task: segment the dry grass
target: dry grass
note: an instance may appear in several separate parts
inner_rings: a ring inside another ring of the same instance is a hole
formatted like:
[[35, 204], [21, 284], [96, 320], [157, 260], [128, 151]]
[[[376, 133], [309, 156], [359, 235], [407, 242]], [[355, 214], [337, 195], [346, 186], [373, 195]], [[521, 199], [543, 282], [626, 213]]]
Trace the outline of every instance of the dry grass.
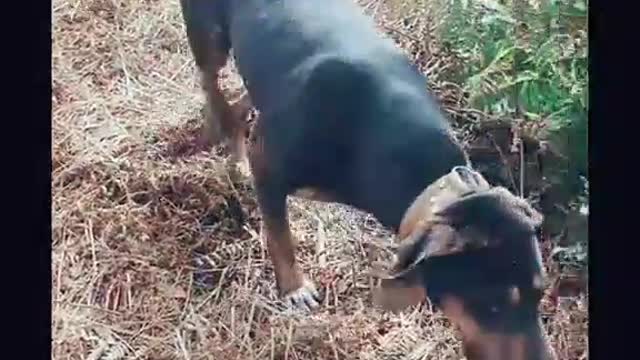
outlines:
[[[250, 184], [229, 176], [219, 155], [186, 152], [198, 126], [203, 98], [197, 84], [197, 76], [187, 44], [177, 0], [163, 2], [152, 0], [54, 0], [53, 64], [53, 319], [53, 359], [461, 359], [460, 346], [448, 321], [425, 305], [395, 316], [370, 308], [371, 279], [366, 275], [372, 261], [388, 256], [373, 245], [390, 237], [373, 219], [348, 207], [291, 200], [292, 229], [300, 239], [300, 262], [326, 294], [323, 308], [311, 315], [290, 314], [278, 305], [271, 266], [259, 237], [259, 216]], [[586, 358], [587, 301], [585, 296], [554, 307], [545, 303], [547, 324], [556, 347], [564, 360]], [[432, 73], [449, 64], [433, 49], [424, 50], [415, 40], [428, 32], [423, 23], [413, 26], [411, 35], [388, 29], [403, 47], [420, 59], [424, 71]], [[391, 3], [370, 2], [367, 9], [389, 28], [395, 28], [399, 14], [388, 11]], [[446, 90], [456, 85], [439, 84], [435, 90], [449, 111], [466, 112], [457, 108], [460, 96]], [[230, 65], [225, 83], [230, 97], [239, 93], [242, 84]]]

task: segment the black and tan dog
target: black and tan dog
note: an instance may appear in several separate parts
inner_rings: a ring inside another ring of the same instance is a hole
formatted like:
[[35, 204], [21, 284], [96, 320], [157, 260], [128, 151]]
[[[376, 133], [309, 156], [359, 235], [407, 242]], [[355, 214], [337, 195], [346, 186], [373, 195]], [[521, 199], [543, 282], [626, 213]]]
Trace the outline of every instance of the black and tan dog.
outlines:
[[[400, 309], [428, 298], [460, 327], [463, 337], [468, 359], [553, 359], [542, 328], [537, 307], [543, 292], [544, 275], [535, 230], [541, 217], [525, 203], [502, 188], [493, 188], [476, 172], [469, 167], [468, 158], [453, 136], [435, 101], [426, 93], [425, 79], [389, 40], [379, 36], [372, 22], [349, 0], [181, 0], [190, 45], [203, 78], [203, 87], [207, 95], [207, 137], [212, 144], [226, 139], [236, 162], [245, 162], [245, 116], [252, 105], [261, 112], [254, 131], [255, 140], [248, 157], [263, 219], [263, 229], [281, 295], [289, 302], [302, 307], [317, 307], [318, 293], [296, 262], [294, 239], [289, 228], [286, 196], [305, 193], [311, 199], [344, 203], [373, 214], [384, 225], [394, 230], [401, 242], [397, 262], [375, 293], [376, 302], [388, 309]], [[226, 102], [218, 86], [218, 72], [225, 64], [232, 47], [238, 68], [249, 94], [233, 105]]]

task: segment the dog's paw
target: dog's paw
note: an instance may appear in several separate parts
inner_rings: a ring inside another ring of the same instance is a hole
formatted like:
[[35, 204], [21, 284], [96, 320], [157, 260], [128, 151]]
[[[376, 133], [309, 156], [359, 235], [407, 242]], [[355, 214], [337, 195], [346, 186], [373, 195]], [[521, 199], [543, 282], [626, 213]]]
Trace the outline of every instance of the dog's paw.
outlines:
[[236, 161], [235, 162], [235, 167], [240, 175], [244, 177], [250, 177], [251, 175], [251, 170], [249, 162], [247, 158], [245, 157], [240, 160]]
[[295, 290], [291, 291], [287, 293], [283, 296], [283, 300], [286, 306], [290, 308], [305, 310], [310, 311], [318, 307], [319, 307], [321, 299], [319, 292], [316, 289], [312, 282], [305, 280], [302, 286]]
[[235, 159], [230, 159], [227, 163], [227, 169], [231, 180], [238, 183], [243, 182], [250, 178], [251, 172], [249, 164], [247, 160], [245, 159], [238, 161], [233, 160]]

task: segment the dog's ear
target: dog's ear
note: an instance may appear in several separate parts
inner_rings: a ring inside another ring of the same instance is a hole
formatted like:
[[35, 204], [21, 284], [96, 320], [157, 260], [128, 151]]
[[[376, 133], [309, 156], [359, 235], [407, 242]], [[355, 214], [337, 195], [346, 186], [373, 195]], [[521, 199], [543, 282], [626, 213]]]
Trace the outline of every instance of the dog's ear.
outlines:
[[463, 166], [453, 167], [451, 172], [439, 179], [433, 184], [426, 189], [418, 196], [407, 210], [400, 225], [397, 236], [399, 240], [403, 240], [409, 237], [417, 228], [424, 227], [426, 223], [430, 221], [434, 218], [434, 214], [458, 199], [472, 193], [481, 192], [489, 190], [490, 186], [481, 174], [468, 167]]
[[469, 229], [478, 234], [486, 234], [493, 243], [515, 237], [520, 233], [533, 233], [542, 223], [543, 219], [542, 215], [530, 206], [525, 200], [515, 196], [506, 189], [501, 187], [497, 187], [486, 191], [469, 195], [453, 202], [435, 214], [456, 230]]
[[384, 279], [382, 285], [377, 292], [378, 304], [388, 309], [397, 310], [406, 307], [406, 303], [415, 303], [417, 298], [415, 294], [424, 293], [424, 280], [418, 266], [422, 261], [431, 257], [451, 255], [471, 250], [497, 246], [508, 239], [516, 239], [535, 232], [535, 228], [542, 222], [542, 216], [528, 205], [525, 201], [516, 197], [503, 188], [496, 188], [461, 197], [450, 202], [445, 206], [429, 214], [430, 218], [416, 224], [412, 233], [402, 241], [397, 254], [397, 259], [388, 275]]
[[392, 277], [399, 277], [413, 269], [419, 262], [428, 257], [432, 256], [443, 255], [449, 253], [456, 252], [459, 246], [454, 229], [446, 224], [435, 222], [431, 222], [426, 226], [415, 230], [407, 239], [403, 240], [398, 249], [397, 255], [397, 259], [392, 269]]
[[422, 272], [418, 266], [425, 258], [459, 251], [457, 248], [466, 240], [460, 239], [452, 227], [434, 222], [415, 230], [409, 237], [402, 241], [397, 254], [397, 258], [390, 272], [381, 276], [382, 280], [380, 286], [373, 291], [374, 304], [384, 309], [396, 312], [421, 302], [426, 298], [426, 291]]
[[503, 188], [497, 187], [486, 191], [465, 196], [451, 202], [446, 206], [431, 214], [429, 219], [417, 224], [412, 233], [402, 241], [397, 253], [397, 261], [393, 268], [393, 277], [401, 276], [409, 271], [421, 261], [429, 257], [450, 255], [470, 250], [496, 246], [508, 239], [520, 238], [525, 234], [533, 234], [543, 220], [542, 215], [534, 209], [524, 200], [515, 196]]

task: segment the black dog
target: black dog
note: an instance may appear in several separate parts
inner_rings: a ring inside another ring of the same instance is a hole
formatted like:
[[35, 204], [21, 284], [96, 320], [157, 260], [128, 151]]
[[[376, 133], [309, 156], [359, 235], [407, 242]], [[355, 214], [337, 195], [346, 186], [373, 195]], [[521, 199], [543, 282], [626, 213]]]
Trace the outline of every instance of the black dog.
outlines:
[[[534, 229], [541, 219], [535, 211], [504, 189], [491, 189], [484, 179], [469, 167], [468, 158], [454, 136], [434, 100], [426, 93], [425, 79], [390, 41], [379, 36], [372, 22], [349, 0], [181, 0], [190, 45], [203, 78], [203, 87], [207, 95], [208, 114], [205, 127], [210, 144], [227, 139], [235, 161], [245, 162], [245, 116], [253, 104], [261, 113], [254, 130], [255, 142], [248, 154], [263, 220], [263, 229], [281, 295], [293, 305], [317, 307], [318, 294], [295, 260], [295, 243], [289, 227], [286, 205], [287, 195], [298, 195], [321, 201], [341, 202], [372, 213], [381, 223], [395, 230], [402, 241], [397, 263], [376, 294], [376, 303], [394, 310], [423, 301], [427, 295], [462, 331], [468, 359], [551, 359], [553, 355], [542, 333], [537, 307], [543, 290], [544, 275]], [[218, 71], [225, 65], [231, 48], [249, 94], [233, 105], [227, 103], [218, 86]]]

